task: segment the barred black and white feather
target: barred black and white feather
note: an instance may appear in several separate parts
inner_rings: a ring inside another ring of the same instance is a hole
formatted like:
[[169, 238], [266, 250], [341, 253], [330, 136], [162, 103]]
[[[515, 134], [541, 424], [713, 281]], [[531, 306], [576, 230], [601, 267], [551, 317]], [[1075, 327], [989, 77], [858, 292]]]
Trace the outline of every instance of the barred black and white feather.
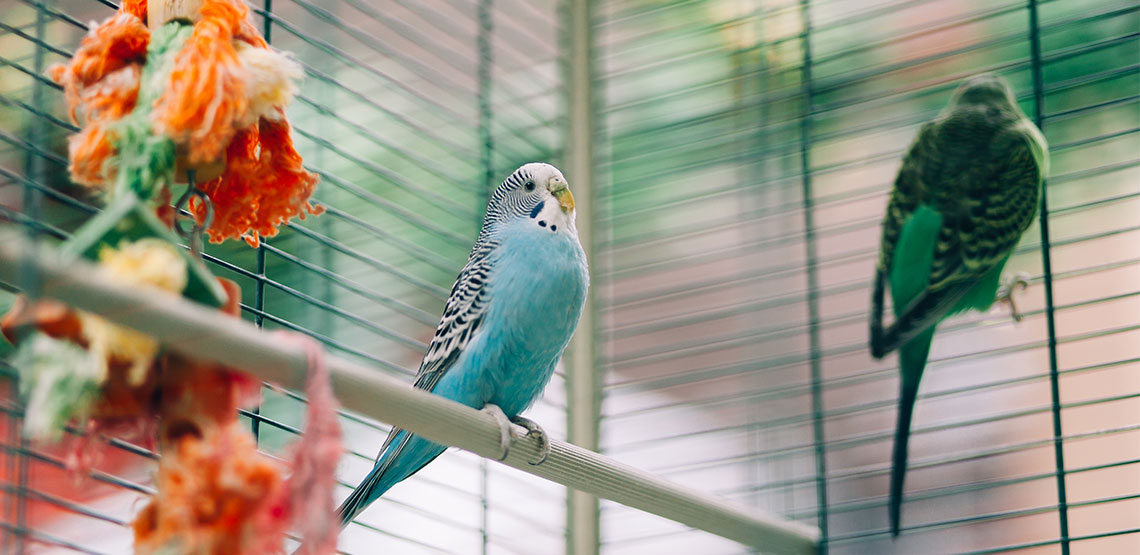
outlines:
[[487, 302], [485, 285], [491, 276], [490, 255], [498, 245], [496, 241], [489, 239], [478, 242], [453, 286], [444, 309], [443, 315], [421, 363], [414, 386], [431, 392], [439, 378], [464, 349], [480, 325]]

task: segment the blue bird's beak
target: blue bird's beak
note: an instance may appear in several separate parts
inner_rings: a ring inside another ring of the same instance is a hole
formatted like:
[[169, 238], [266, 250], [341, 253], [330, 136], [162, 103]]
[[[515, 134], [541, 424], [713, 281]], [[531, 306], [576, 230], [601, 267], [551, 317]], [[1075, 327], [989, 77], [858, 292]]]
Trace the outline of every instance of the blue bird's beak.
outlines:
[[564, 182], [559, 182], [552, 185], [550, 191], [552, 194], [558, 201], [561, 208], [564, 213], [568, 214], [574, 210], [574, 199], [572, 194]]

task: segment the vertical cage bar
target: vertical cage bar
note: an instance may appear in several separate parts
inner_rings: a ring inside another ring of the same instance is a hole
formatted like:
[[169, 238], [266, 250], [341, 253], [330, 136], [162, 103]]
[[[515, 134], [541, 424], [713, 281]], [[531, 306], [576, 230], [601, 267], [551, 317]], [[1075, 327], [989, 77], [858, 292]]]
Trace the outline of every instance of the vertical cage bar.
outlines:
[[480, 507], [481, 515], [480, 528], [481, 554], [486, 555], [489, 551], [489, 496], [489, 471], [488, 464], [486, 459], [480, 458], [480, 478], [481, 482], [480, 495]]
[[[25, 230], [29, 237], [29, 244], [34, 246], [38, 240], [43, 208], [43, 194], [30, 183], [42, 184], [45, 180], [45, 159], [36, 150], [46, 151], [44, 128], [40, 119], [47, 113], [42, 81], [33, 78], [31, 82], [31, 103], [36, 113], [29, 114], [28, 141], [34, 148], [28, 150], [25, 162], [25, 171], [28, 181], [25, 185], [23, 199], [23, 211], [29, 222]], [[21, 554], [27, 551], [27, 538], [30, 531], [27, 525], [27, 507], [30, 473], [30, 460], [27, 455], [28, 443], [21, 431], [17, 420], [14, 416], [11, 437], [13, 447], [19, 445], [16, 457], [17, 486], [14, 491], [14, 506], [13, 539], [15, 550], [6, 552]], [[47, 7], [43, 1], [38, 1], [33, 4], [36, 10], [35, 25], [35, 42], [33, 58], [33, 75], [38, 76], [44, 74], [47, 14]], [[22, 271], [20, 287], [29, 298], [38, 297], [40, 279], [36, 270], [29, 265]], [[18, 377], [12, 394], [18, 393]]]
[[[756, 8], [748, 9], [749, 17], [733, 23], [730, 30], [733, 47], [729, 53], [732, 66], [733, 128], [748, 138], [735, 144], [738, 160], [734, 169], [734, 179], [738, 181], [742, 222], [748, 218], [748, 214], [758, 212], [764, 204], [760, 186], [753, 184], [762, 181], [762, 159], [754, 153], [763, 151], [762, 144], [766, 135], [758, 130], [763, 128], [761, 115], [763, 103], [758, 101], [750, 107], [752, 95], [759, 92], [760, 86], [747, 76], [755, 74], [759, 62], [754, 62], [760, 51], [756, 41], [751, 40], [755, 17], [760, 17]], [[746, 448], [748, 453], [761, 452], [771, 432], [758, 425], [764, 418], [764, 407], [759, 403], [751, 403], [749, 407], [748, 428], [746, 434]], [[762, 481], [761, 461], [755, 460], [745, 465], [746, 483], [756, 484]], [[759, 506], [761, 495], [759, 491], [753, 491], [746, 501], [753, 506]], [[759, 257], [749, 257], [749, 265], [755, 263], [756, 271], [760, 271], [761, 261]], [[760, 322], [753, 314], [747, 325], [759, 326]], [[749, 234], [757, 238], [764, 236], [757, 227]], [[751, 2], [741, 2], [742, 5], [751, 6]]]
[[272, 20], [271, 16], [272, 12], [272, 0], [263, 0], [263, 6], [265, 13], [263, 17], [263, 37], [267, 43], [271, 43]]
[[16, 501], [17, 507], [15, 528], [17, 532], [16, 545], [16, 553], [22, 555], [27, 551], [27, 539], [30, 532], [27, 525], [27, 504], [30, 474], [30, 460], [27, 454], [29, 445], [22, 433], [18, 431], [20, 454], [18, 458], [18, 487], [16, 491]]
[[[493, 150], [494, 146], [491, 128], [492, 116], [491, 97], [493, 58], [491, 39], [493, 28], [492, 12], [494, 0], [480, 0], [478, 7], [478, 19], [477, 48], [479, 56], [478, 69], [478, 92], [477, 96], [479, 113], [478, 130], [481, 143], [482, 164], [484, 171], [481, 194], [478, 198], [479, 204], [475, 211], [477, 220], [484, 211], [494, 185]], [[476, 230], [482, 223], [476, 220]]]
[[[4, 469], [6, 477], [16, 475], [19, 455], [15, 447], [19, 440], [19, 423], [15, 411], [5, 413], [6, 424], [5, 429]], [[0, 552], [8, 553], [13, 551], [12, 546], [15, 541], [16, 535], [14, 528], [16, 505], [15, 507], [17, 492], [5, 497], [3, 505], [3, 528], [0, 532]], [[13, 399], [18, 395], [18, 378], [14, 376], [8, 381]]]
[[[478, 30], [476, 39], [479, 58], [477, 71], [478, 89], [477, 93], [478, 111], [478, 131], [481, 142], [481, 150], [483, 171], [480, 192], [476, 197], [478, 204], [475, 208], [475, 229], [481, 229], [480, 215], [484, 212], [495, 185], [495, 177], [493, 163], [494, 143], [491, 129], [493, 114], [492, 110], [493, 56], [491, 40], [493, 31], [493, 0], [480, 0], [477, 9]], [[481, 524], [480, 531], [481, 553], [485, 555], [489, 552], [489, 467], [486, 459], [480, 459], [480, 478], [481, 482], [480, 499]]]
[[[6, 413], [4, 461], [5, 465], [5, 475], [14, 476], [18, 470], [18, 461], [21, 456], [16, 448], [19, 441], [20, 428], [18, 418], [14, 411]], [[3, 511], [3, 520], [2, 541], [0, 541], [0, 552], [9, 553], [14, 551], [12, 545], [16, 542], [17, 532], [14, 527], [15, 519], [17, 491], [13, 491], [13, 494], [5, 497]], [[18, 378], [14, 377], [9, 381], [13, 398], [18, 394]]]
[[[45, 159], [35, 150], [47, 151], [44, 144], [43, 126], [39, 120], [47, 115], [44, 103], [43, 84], [40, 79], [32, 78], [31, 83], [31, 104], [36, 112], [28, 114], [28, 142], [33, 147], [27, 150], [25, 160], [25, 173], [29, 183], [41, 184], [43, 180]], [[42, 217], [42, 209], [43, 195], [38, 188], [25, 184], [23, 198], [23, 213], [27, 216], [29, 223], [24, 229], [33, 245], [37, 240]], [[33, 64], [34, 75], [38, 76], [44, 74], [44, 67], [46, 14], [44, 2], [38, 1], [34, 5], [36, 10]], [[24, 293], [32, 297], [38, 296], [38, 276], [34, 268], [26, 267], [22, 273], [20, 286]]]
[[811, 25], [809, 0], [800, 0], [800, 12], [802, 29], [801, 40], [803, 54], [801, 87], [804, 107], [800, 125], [801, 139], [800, 159], [801, 165], [805, 244], [809, 341], [810, 357], [812, 416], [817, 498], [817, 523], [821, 533], [819, 547], [820, 553], [827, 553], [828, 527], [828, 510], [825, 451], [824, 444], [821, 354], [817, 264], [810, 150], [811, 146], [811, 124], [814, 110], [812, 80]]
[[[1058, 363], [1055, 307], [1054, 303], [1047, 195], [1047, 176], [1042, 176], [1040, 215], [1041, 250], [1045, 299], [1045, 311], [1048, 339], [1048, 349], [1050, 368], [1051, 409], [1058, 504], [1061, 555], [1068, 555], [1070, 551], [1066, 481]], [[1042, 51], [1037, 0], [1028, 0], [1030, 54], [1034, 99], [1034, 122], [1044, 135], [1044, 96]]]
[[[566, 46], [568, 51], [566, 81], [568, 98], [567, 177], [581, 201], [577, 207], [577, 224], [580, 240], [590, 265], [591, 283], [597, 284], [595, 246], [593, 238], [596, 210], [595, 201], [596, 160], [594, 147], [597, 107], [595, 103], [594, 14], [596, 5], [593, 0], [569, 0], [567, 7]], [[599, 449], [599, 424], [601, 416], [601, 380], [598, 373], [596, 335], [597, 326], [596, 293], [590, 290], [578, 326], [567, 351], [567, 429], [569, 442], [593, 451]], [[600, 511], [597, 497], [575, 490], [567, 490], [566, 554], [575, 555], [597, 554], [600, 549]]]
[[[264, 300], [266, 272], [266, 250], [265, 239], [262, 238], [257, 250], [256, 257], [256, 269], [257, 279], [255, 285], [255, 307], [256, 311], [254, 317], [255, 325], [260, 328], [263, 327], [263, 317], [265, 305]], [[251, 430], [256, 442], [259, 442], [260, 436], [260, 400], [258, 405], [252, 409]], [[267, 9], [271, 1], [266, 0]]]
[[[255, 285], [255, 307], [256, 311], [254, 317], [255, 325], [259, 328], [263, 327], [265, 305], [264, 301], [266, 273], [266, 238], [261, 238], [256, 255], [256, 267], [257, 279]], [[263, 36], [267, 43], [271, 43], [272, 20], [271, 16], [272, 10], [272, 0], [264, 0], [263, 5], [265, 13], [263, 17]], [[256, 442], [260, 440], [260, 403], [252, 409], [251, 430]]]
[[[494, 145], [491, 127], [493, 115], [492, 109], [493, 57], [491, 40], [493, 31], [493, 0], [480, 0], [477, 7], [478, 30], [476, 39], [479, 58], [477, 72], [478, 131], [481, 142], [481, 150], [483, 173], [479, 195], [475, 197], [478, 203], [475, 209], [475, 229], [480, 229], [481, 225], [480, 217], [484, 212], [493, 190], [495, 177], [493, 162]], [[481, 521], [480, 530], [481, 554], [486, 555], [489, 550], [489, 467], [486, 459], [480, 459], [480, 503]]]

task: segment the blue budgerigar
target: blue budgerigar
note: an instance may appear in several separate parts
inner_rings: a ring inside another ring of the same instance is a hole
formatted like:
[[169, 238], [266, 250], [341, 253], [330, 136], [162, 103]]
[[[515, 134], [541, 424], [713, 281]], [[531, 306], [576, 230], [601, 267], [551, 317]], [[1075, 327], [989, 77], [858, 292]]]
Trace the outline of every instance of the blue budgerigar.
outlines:
[[[588, 284], [587, 262], [576, 231], [574, 199], [560, 170], [548, 164], [531, 163], [520, 167], [495, 190], [488, 204], [481, 232], [451, 291], [441, 321], [421, 363], [413, 386], [495, 415], [504, 429], [504, 453], [509, 445], [508, 418], [541, 436], [541, 429], [519, 415], [540, 396], [576, 326], [585, 301]], [[421, 469], [444, 451], [445, 447], [395, 427], [382, 445], [375, 467], [338, 510], [343, 527], [388, 489]]]
[[[877, 359], [898, 348], [901, 379], [900, 400], [891, 470], [889, 511], [891, 534], [898, 534], [911, 417], [936, 325], [943, 319], [970, 309], [987, 310], [997, 297], [1010, 303], [1015, 319], [1019, 318], [1011, 296], [1013, 285], [999, 285], [1002, 269], [1038, 210], [1041, 183], [1048, 170], [1048, 151], [1044, 137], [1017, 105], [1009, 85], [996, 74], [980, 74], [965, 81], [956, 92], [949, 107], [936, 119], [924, 125], [904, 158], [891, 195], [883, 222], [879, 258], [872, 297], [870, 351]], [[889, 284], [896, 321], [885, 330], [882, 325], [884, 289]]]

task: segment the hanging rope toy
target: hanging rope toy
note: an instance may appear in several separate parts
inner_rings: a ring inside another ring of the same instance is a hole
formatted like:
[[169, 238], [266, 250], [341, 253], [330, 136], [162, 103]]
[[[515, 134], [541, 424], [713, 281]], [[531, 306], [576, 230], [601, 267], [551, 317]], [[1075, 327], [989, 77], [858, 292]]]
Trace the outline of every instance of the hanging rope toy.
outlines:
[[[164, 13], [168, 6], [158, 1], [147, 2], [126, 0], [117, 14], [91, 30], [69, 64], [52, 67], [48, 74], [63, 87], [73, 119], [85, 120], [82, 130], [69, 140], [70, 170], [73, 181], [120, 195], [129, 191], [148, 201], [191, 169], [197, 170], [199, 186], [214, 206], [215, 218], [205, 229], [212, 243], [242, 237], [254, 247], [262, 237], [273, 237], [287, 220], [323, 211], [309, 201], [319, 178], [304, 169], [293, 145], [283, 108], [296, 95], [295, 81], [303, 74], [299, 64], [286, 55], [270, 49], [249, 21], [249, 8], [238, 0], [202, 0], [195, 11], [196, 2], [179, 2], [189, 13]], [[202, 201], [192, 201], [188, 207], [201, 222], [207, 218], [207, 208]]]
[[[106, 207], [59, 248], [68, 257], [93, 259], [107, 276], [131, 287], [146, 288], [223, 309], [218, 317], [237, 317], [241, 295], [236, 283], [214, 277], [200, 260], [203, 232], [215, 243], [240, 237], [254, 247], [293, 218], [323, 211], [310, 202], [318, 177], [304, 169], [292, 142], [284, 108], [294, 96], [302, 68], [287, 55], [270, 49], [249, 21], [249, 8], [239, 0], [125, 0], [117, 14], [91, 29], [69, 64], [52, 67], [48, 74], [63, 87], [72, 118], [83, 127], [68, 143], [71, 179], [106, 193]], [[18, 347], [14, 359], [25, 407], [24, 434], [36, 441], [56, 441], [70, 422], [86, 437], [79, 445], [91, 447], [93, 435], [127, 427], [142, 431], [144, 446], [157, 442], [160, 454], [156, 496], [134, 522], [136, 553], [273, 553], [282, 551], [285, 532], [295, 524], [315, 553], [334, 552], [336, 530], [331, 497], [340, 436], [327, 376], [315, 353], [310, 380], [309, 425], [289, 465], [259, 453], [256, 440], [237, 422], [238, 409], [257, 399], [261, 384], [238, 371], [168, 353], [147, 335], [49, 300], [19, 300], [0, 323], [0, 331]], [[67, 456], [77, 474], [93, 457], [78, 450]], [[169, 205], [177, 182], [189, 182], [175, 207]], [[178, 246], [180, 238], [190, 246], [190, 254]]]

